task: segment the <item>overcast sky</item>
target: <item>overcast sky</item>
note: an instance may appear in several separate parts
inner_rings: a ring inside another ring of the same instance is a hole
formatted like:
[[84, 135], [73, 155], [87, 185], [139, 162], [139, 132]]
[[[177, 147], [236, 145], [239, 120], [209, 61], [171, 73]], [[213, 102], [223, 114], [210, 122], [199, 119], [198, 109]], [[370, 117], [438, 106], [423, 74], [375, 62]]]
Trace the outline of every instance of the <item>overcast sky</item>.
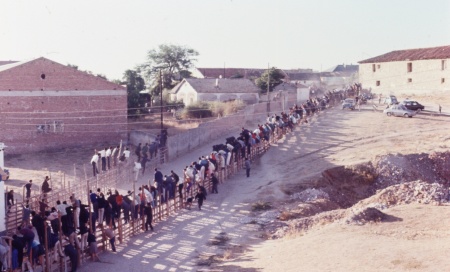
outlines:
[[147, 51], [165, 43], [169, 43], [191, 47], [199, 52], [197, 67], [223, 67], [266, 68], [268, 64], [280, 68], [312, 68], [316, 70], [325, 70], [337, 64], [355, 64], [359, 61], [395, 50], [450, 45], [450, 0], [444, 0], [309, 0], [162, 0], [158, 1], [146, 0], [79, 0], [75, 1], [57, 0], [0, 0], [0, 60], [28, 60], [43, 56], [63, 64], [76, 64], [81, 69], [104, 74], [110, 79], [121, 79], [124, 71], [145, 61]]

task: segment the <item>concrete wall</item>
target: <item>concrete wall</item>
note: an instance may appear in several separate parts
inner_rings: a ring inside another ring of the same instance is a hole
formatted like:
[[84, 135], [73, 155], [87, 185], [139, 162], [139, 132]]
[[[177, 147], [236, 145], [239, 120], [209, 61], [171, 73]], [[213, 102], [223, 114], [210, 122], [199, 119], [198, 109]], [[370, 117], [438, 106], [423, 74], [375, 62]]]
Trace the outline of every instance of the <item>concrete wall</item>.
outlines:
[[[431, 60], [399, 61], [392, 62], [370, 63], [360, 64], [359, 73], [359, 79], [364, 88], [371, 88], [373, 93], [381, 93], [385, 95], [394, 94], [392, 95], [409, 94], [421, 95], [446, 92], [450, 92], [450, 59], [440, 60], [442, 59], [433, 59]], [[412, 71], [408, 73], [408, 63], [412, 63]], [[442, 67], [442, 61], [444, 61], [444, 67]], [[376, 85], [379, 80], [379, 86]]]
[[[270, 113], [267, 112], [267, 103], [260, 103], [248, 106], [235, 114], [201, 124], [198, 128], [191, 129], [183, 133], [175, 135], [169, 135], [167, 143], [168, 151], [168, 157], [169, 161], [174, 158], [192, 151], [193, 150], [202, 145], [211, 145], [211, 152], [212, 150], [212, 146], [216, 144], [225, 143], [225, 137], [230, 134], [233, 135], [238, 136], [241, 127], [246, 127], [247, 121], [253, 124], [261, 123], [265, 123], [267, 115], [275, 113], [279, 114], [282, 110], [282, 101], [272, 101], [270, 105]], [[205, 154], [193, 154], [194, 158]], [[291, 107], [294, 102], [288, 106]], [[254, 130], [254, 127], [249, 128]]]

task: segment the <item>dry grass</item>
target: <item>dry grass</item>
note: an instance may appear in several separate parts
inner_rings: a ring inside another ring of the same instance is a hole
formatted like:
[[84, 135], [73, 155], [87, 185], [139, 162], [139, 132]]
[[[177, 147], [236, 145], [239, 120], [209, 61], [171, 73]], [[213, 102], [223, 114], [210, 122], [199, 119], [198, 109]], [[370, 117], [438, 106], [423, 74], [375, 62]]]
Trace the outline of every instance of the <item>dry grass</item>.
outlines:
[[257, 202], [252, 204], [252, 211], [263, 211], [272, 209], [272, 206], [270, 202], [267, 202], [259, 201]]
[[295, 226], [291, 224], [288, 229], [288, 230], [285, 231], [285, 236], [284, 234], [283, 239], [290, 240], [303, 236], [303, 232], [295, 227]]

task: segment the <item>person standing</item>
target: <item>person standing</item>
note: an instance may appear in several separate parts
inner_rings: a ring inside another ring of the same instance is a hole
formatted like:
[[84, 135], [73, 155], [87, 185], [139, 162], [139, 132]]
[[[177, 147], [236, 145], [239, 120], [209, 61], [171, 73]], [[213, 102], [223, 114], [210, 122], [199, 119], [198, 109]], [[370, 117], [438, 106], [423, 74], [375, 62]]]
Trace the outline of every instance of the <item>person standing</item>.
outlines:
[[98, 197], [96, 193], [92, 192], [92, 190], [90, 190], [90, 196], [89, 194], [90, 199], [93, 209], [94, 213], [96, 218], [98, 218]]
[[139, 143], [135, 150], [135, 153], [138, 158], [138, 162], [140, 162], [141, 158], [141, 153], [142, 145], [143, 144]]
[[50, 189], [49, 180], [50, 180], [49, 176], [46, 176], [43, 183], [41, 188], [43, 195], [43, 202], [47, 203], [47, 195], [52, 189], [51, 187]]
[[245, 158], [245, 165], [247, 179], [250, 175], [251, 164], [250, 162], [248, 158], [249, 157]]
[[9, 213], [11, 208], [14, 204], [14, 192], [15, 191], [11, 190], [7, 193], [7, 201], [8, 209], [7, 213]]
[[98, 165], [99, 155], [98, 153], [95, 153], [92, 158], [91, 161], [91, 163], [93, 167], [93, 175], [94, 177], [99, 173], [97, 165]]
[[103, 148], [105, 149], [99, 151], [100, 156], [101, 158], [102, 166], [102, 170], [103, 172], [106, 171], [106, 152], [107, 148]]
[[80, 215], [80, 207], [81, 205], [80, 200], [76, 199], [74, 195], [70, 196], [70, 201], [71, 199], [73, 209], [74, 217], [74, 225], [76, 229], [80, 227], [79, 219]]
[[204, 194], [202, 189], [200, 188], [199, 187], [197, 194], [196, 193], [195, 198], [198, 202], [198, 208], [200, 211], [203, 204], [203, 202], [206, 198], [206, 196]]
[[32, 184], [32, 180], [29, 180], [29, 183], [28, 183], [24, 186], [26, 190], [26, 195], [27, 203], [28, 201], [31, 196], [31, 190]]
[[145, 230], [148, 231], [148, 226], [150, 226], [150, 228], [152, 231], [154, 230], [152, 225], [153, 211], [152, 207], [150, 202], [147, 202], [147, 204], [144, 209], [145, 215], [146, 215]]
[[102, 193], [100, 188], [98, 188], [97, 190], [98, 214], [98, 221], [99, 225], [103, 225], [104, 216], [106, 205], [108, 205], [108, 204], [103, 193]]
[[215, 175], [214, 174], [214, 173], [211, 174], [212, 190], [212, 194], [216, 193], [217, 195], [218, 193], [218, 189], [217, 189], [219, 181]]
[[112, 150], [112, 146], [111, 146], [106, 150], [106, 153], [107, 165], [109, 171], [111, 168], [111, 158]]

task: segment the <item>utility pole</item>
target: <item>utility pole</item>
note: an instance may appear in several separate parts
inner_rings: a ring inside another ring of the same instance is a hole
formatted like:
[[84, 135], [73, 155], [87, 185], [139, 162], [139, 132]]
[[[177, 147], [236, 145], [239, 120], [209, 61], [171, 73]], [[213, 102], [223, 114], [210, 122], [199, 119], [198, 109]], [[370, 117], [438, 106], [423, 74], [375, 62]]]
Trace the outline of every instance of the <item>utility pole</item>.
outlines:
[[270, 65], [268, 62], [268, 68], [267, 73], [268, 73], [267, 90], [267, 97], [268, 101], [267, 106], [267, 111], [269, 115], [270, 113], [270, 91], [269, 93], [270, 89]]
[[160, 96], [160, 106], [161, 106], [160, 110], [161, 116], [160, 115], [161, 124], [160, 122], [161, 129], [160, 136], [162, 136], [163, 132], [163, 96], [162, 91], [163, 93], [162, 84], [162, 74], [161, 67], [159, 73], [159, 78]]

